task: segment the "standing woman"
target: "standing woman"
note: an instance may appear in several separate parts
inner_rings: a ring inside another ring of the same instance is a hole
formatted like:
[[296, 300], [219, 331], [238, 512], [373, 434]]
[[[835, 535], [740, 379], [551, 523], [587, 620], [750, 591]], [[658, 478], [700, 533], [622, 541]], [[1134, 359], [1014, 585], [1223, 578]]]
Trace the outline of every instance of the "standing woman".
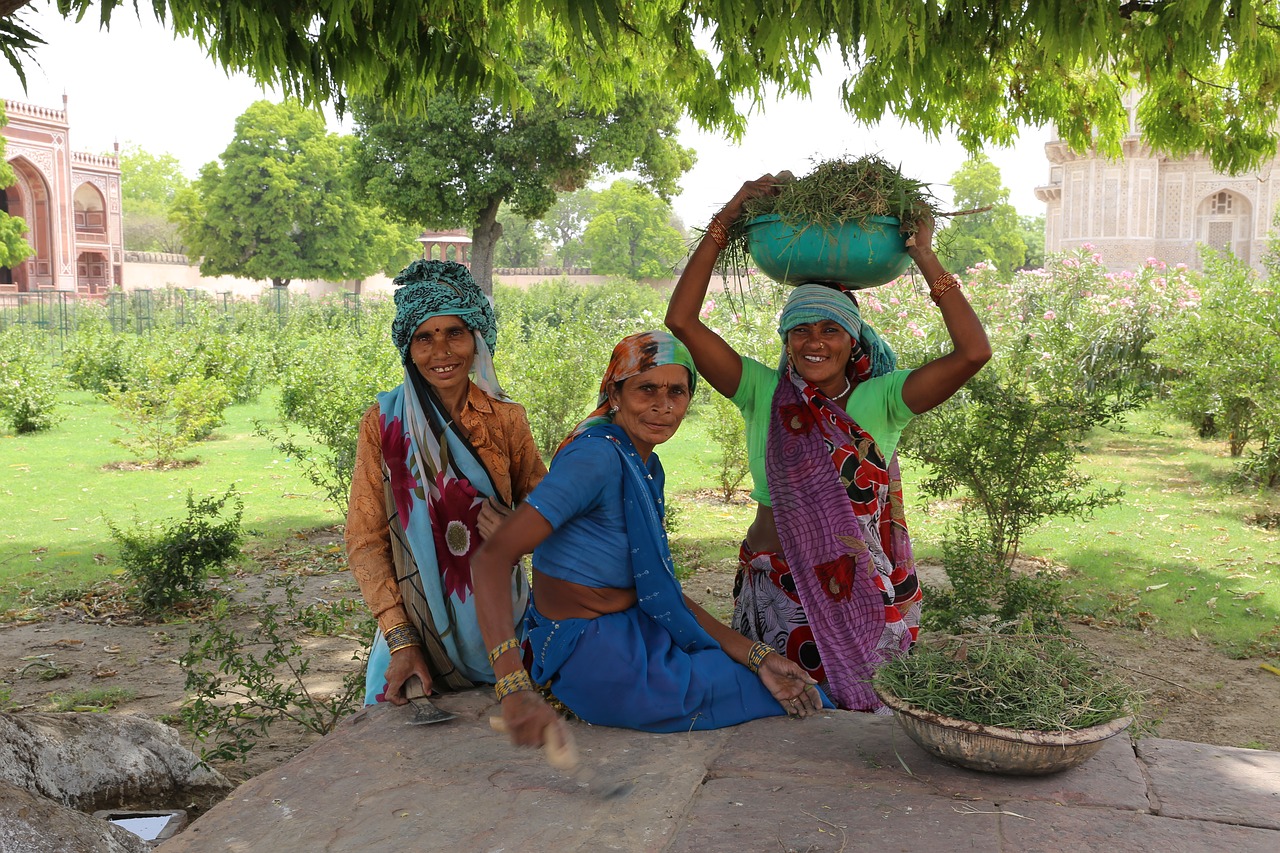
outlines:
[[[687, 349], [666, 332], [646, 332], [624, 338], [615, 348], [599, 390], [598, 407], [562, 444], [543, 483], [481, 548], [474, 561], [479, 618], [498, 677], [496, 692], [513, 742], [540, 746], [549, 728], [561, 726], [557, 714], [534, 689], [533, 679], [548, 684], [557, 699], [587, 723], [658, 732], [715, 729], [774, 714], [806, 715], [822, 706], [822, 695], [798, 666], [724, 626], [683, 595], [673, 567], [662, 522], [664, 473], [654, 448], [673, 436], [685, 416], [697, 378]], [[506, 587], [506, 568], [526, 553], [533, 553], [533, 599], [528, 616], [532, 680], [521, 659]]]
[[[462, 689], [494, 679], [476, 619], [470, 559], [478, 546], [546, 474], [523, 408], [507, 399], [497, 382], [492, 360], [497, 334], [493, 309], [465, 266], [449, 261], [417, 260], [394, 278], [396, 314], [391, 334], [404, 366], [404, 382], [382, 394], [361, 420], [345, 535], [349, 565], [379, 625], [368, 663], [365, 701], [404, 704], [406, 682], [415, 675], [428, 693], [435, 687]], [[517, 632], [521, 627], [528, 591], [524, 574], [507, 566]]]
[[914, 370], [897, 370], [894, 353], [862, 319], [853, 295], [835, 284], [811, 283], [795, 286], [779, 318], [784, 350], [777, 369], [741, 356], [701, 321], [699, 314], [718, 257], [748, 198], [778, 193], [772, 174], [746, 183], [713, 219], [680, 278], [669, 304], [665, 324], [690, 350], [700, 373], [743, 412], [757, 512], [741, 548], [732, 626], [747, 637], [777, 648], [826, 687], [838, 706], [850, 710], [885, 711], [869, 684], [878, 664], [910, 648], [918, 629], [921, 596], [905, 521], [896, 445], [909, 419], [946, 401], [991, 358], [991, 349], [982, 326], [959, 288], [959, 278], [945, 271], [931, 248], [933, 218], [919, 220], [906, 250], [927, 282], [952, 340], [952, 351]]

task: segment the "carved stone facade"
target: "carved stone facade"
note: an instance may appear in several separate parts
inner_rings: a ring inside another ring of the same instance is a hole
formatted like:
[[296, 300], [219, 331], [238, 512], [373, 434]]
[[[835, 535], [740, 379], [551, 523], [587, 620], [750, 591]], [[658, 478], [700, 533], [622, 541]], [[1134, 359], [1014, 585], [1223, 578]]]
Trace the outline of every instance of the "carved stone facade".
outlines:
[[51, 290], [71, 291], [94, 297], [122, 284], [123, 244], [120, 171], [118, 157], [70, 151], [69, 126], [65, 95], [62, 111], [7, 100], [5, 107], [8, 123], [1, 130], [6, 141], [5, 156], [17, 177], [17, 183], [0, 193], [0, 209], [26, 220], [33, 255], [13, 268], [0, 268], [0, 293]]
[[1280, 155], [1255, 172], [1233, 177], [1215, 172], [1207, 157], [1196, 155], [1178, 160], [1153, 151], [1141, 142], [1136, 125], [1136, 95], [1128, 99], [1130, 132], [1123, 142], [1123, 157], [1115, 162], [1093, 152], [1075, 155], [1060, 139], [1045, 144], [1050, 170], [1049, 184], [1035, 188], [1037, 197], [1046, 204], [1045, 252], [1062, 252], [1090, 243], [1110, 270], [1135, 269], [1149, 257], [1200, 268], [1199, 245], [1230, 250], [1240, 259], [1261, 270], [1273, 216], [1280, 199]]

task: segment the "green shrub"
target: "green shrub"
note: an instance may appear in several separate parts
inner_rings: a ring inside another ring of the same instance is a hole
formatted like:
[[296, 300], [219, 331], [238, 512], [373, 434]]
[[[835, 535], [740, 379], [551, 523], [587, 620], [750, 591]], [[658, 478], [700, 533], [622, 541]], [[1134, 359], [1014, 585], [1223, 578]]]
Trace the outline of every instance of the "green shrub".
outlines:
[[63, 370], [68, 380], [74, 387], [104, 395], [115, 388], [126, 387], [129, 383], [130, 365], [134, 363], [139, 349], [138, 338], [133, 334], [114, 333], [105, 318], [90, 316], [81, 318], [75, 334], [63, 353]]
[[102, 399], [116, 410], [118, 424], [126, 435], [112, 441], [158, 466], [173, 462], [180, 452], [195, 442], [208, 437], [225, 422], [224, 412], [232, 399], [226, 388], [219, 380], [190, 375], [174, 376], [173, 365], [168, 359], [148, 354], [130, 375], [128, 385], [114, 388], [102, 395]]
[[[133, 529], [125, 530], [108, 520], [107, 525], [113, 540], [120, 549], [120, 559], [144, 609], [150, 612], [162, 612], [206, 596], [206, 581], [211, 572], [219, 571], [238, 554], [243, 535], [241, 524], [244, 504], [232, 488], [221, 497], [196, 500], [190, 491], [186, 496], [187, 516], [183, 519], [168, 519], [153, 523], [136, 522]], [[226, 509], [229, 502], [235, 506], [233, 510]]]
[[993, 370], [983, 370], [948, 402], [917, 419], [904, 434], [901, 450], [927, 464], [931, 473], [920, 485], [926, 495], [943, 500], [958, 492], [984, 519], [993, 552], [1007, 565], [1015, 559], [1023, 536], [1046, 519], [1057, 516], [1086, 518], [1096, 509], [1117, 502], [1124, 491], [1092, 488], [1092, 479], [1079, 471], [1075, 463], [1081, 443], [1092, 427], [1114, 423], [1129, 406], [1062, 390], [1057, 397], [1046, 398]]
[[356, 450], [360, 417], [376, 400], [377, 392], [393, 388], [403, 382], [403, 368], [389, 338], [389, 326], [381, 329], [367, 323], [362, 334], [355, 334], [348, 326], [316, 327], [307, 337], [294, 340], [291, 357], [281, 378], [280, 417], [282, 424], [278, 429], [257, 423], [254, 431], [271, 441], [279, 451], [294, 459], [306, 476], [345, 514]]
[[925, 593], [926, 604], [922, 613], [923, 627], [930, 632], [953, 634], [972, 630], [977, 624], [998, 632], [1006, 632], [1020, 625], [1029, 625], [1036, 633], [1066, 633], [1063, 617], [1067, 609], [1064, 603], [1060, 580], [1044, 571], [1031, 576], [1016, 574], [993, 548], [991, 535], [984, 527], [984, 521], [971, 516], [962, 517], [947, 528], [943, 540], [943, 566], [950, 583], [950, 589], [928, 588]]
[[47, 353], [48, 345], [46, 333], [17, 326], [0, 333], [0, 414], [18, 434], [48, 430], [60, 420], [55, 412], [62, 383], [55, 369], [50, 365]]
[[714, 442], [719, 452], [713, 465], [722, 500], [729, 502], [738, 488], [750, 473], [744, 418], [733, 402], [718, 393], [714, 393], [709, 408], [703, 411], [711, 417], [710, 428]]
[[306, 635], [371, 636], [375, 622], [362, 602], [353, 600], [300, 607], [300, 581], [286, 576], [281, 582], [283, 601], [270, 602], [271, 589], [264, 592], [257, 605], [257, 619], [244, 634], [230, 627], [226, 602], [219, 602], [201, 630], [190, 637], [188, 651], [178, 660], [186, 673], [187, 704], [183, 708], [183, 720], [197, 742], [210, 745], [201, 751], [201, 759], [244, 760], [274, 724], [283, 723], [324, 735], [361, 703], [364, 691], [366, 655], [358, 650], [351, 658], [358, 663], [344, 677], [338, 691], [318, 695], [308, 684], [311, 662], [302, 643]]
[[1169, 317], [1161, 326], [1153, 347], [1171, 373], [1169, 402], [1173, 412], [1201, 428], [1207, 419], [1213, 424], [1212, 434], [1226, 438], [1231, 456], [1239, 459], [1251, 445], [1257, 449], [1238, 464], [1237, 473], [1248, 482], [1266, 486], [1280, 480], [1280, 454], [1270, 447], [1280, 434], [1280, 368], [1280, 266], [1274, 258], [1276, 251], [1273, 238], [1273, 257], [1268, 259], [1268, 277], [1259, 276], [1251, 267], [1228, 254], [1207, 253], [1198, 309]]

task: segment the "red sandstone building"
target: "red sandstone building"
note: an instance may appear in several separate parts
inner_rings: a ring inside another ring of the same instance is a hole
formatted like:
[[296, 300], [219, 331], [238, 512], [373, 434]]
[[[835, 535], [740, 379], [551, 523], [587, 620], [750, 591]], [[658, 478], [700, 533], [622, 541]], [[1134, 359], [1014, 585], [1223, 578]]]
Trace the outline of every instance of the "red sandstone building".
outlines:
[[34, 250], [30, 258], [13, 268], [0, 268], [0, 292], [70, 291], [82, 295], [100, 295], [122, 283], [123, 247], [119, 158], [72, 151], [69, 142], [69, 125], [64, 94], [62, 111], [7, 100], [4, 107], [9, 123], [0, 130], [5, 139], [5, 157], [17, 176], [17, 183], [0, 193], [0, 209], [27, 221], [27, 239]]

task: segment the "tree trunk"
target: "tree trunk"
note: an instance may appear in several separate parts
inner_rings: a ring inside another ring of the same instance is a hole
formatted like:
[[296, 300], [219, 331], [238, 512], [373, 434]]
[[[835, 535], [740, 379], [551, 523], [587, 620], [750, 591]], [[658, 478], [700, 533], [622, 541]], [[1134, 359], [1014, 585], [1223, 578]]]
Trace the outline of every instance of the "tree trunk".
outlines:
[[473, 277], [484, 293], [491, 297], [493, 292], [493, 268], [494, 248], [502, 233], [502, 225], [495, 219], [502, 199], [494, 198], [482, 212], [474, 227], [472, 237], [470, 269]]
[[11, 17], [22, 9], [30, 4], [30, 0], [0, 0], [0, 18], [7, 18]]

